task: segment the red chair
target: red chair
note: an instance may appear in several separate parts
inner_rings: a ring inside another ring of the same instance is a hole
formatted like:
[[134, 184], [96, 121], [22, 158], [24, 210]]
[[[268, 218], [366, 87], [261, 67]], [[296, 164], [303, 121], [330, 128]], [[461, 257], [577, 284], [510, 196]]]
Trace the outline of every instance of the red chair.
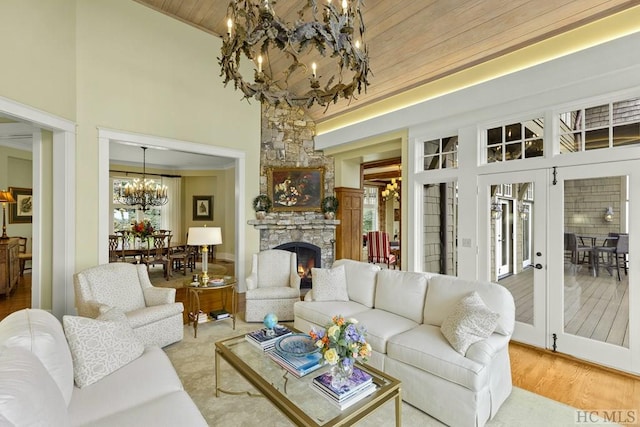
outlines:
[[392, 264], [395, 270], [397, 263], [396, 256], [391, 253], [388, 233], [377, 231], [368, 232], [367, 240], [368, 250], [368, 261], [371, 263], [385, 263], [389, 269]]

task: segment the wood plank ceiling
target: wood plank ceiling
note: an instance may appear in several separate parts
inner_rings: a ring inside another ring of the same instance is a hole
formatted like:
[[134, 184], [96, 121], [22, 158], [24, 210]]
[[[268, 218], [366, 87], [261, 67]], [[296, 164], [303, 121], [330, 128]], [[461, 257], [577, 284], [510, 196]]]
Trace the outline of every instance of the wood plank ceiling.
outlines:
[[[332, 105], [327, 109], [315, 106], [308, 110], [308, 114], [318, 123], [341, 114], [492, 59], [639, 4], [637, 0], [366, 0], [363, 11], [364, 21], [367, 29], [366, 40], [369, 49], [371, 73], [368, 91], [350, 103], [344, 100]], [[216, 36], [226, 33], [226, 13], [229, 0], [133, 0]], [[275, 6], [278, 14], [285, 16], [279, 8], [291, 8], [292, 0], [281, 0]], [[227, 90], [234, 90], [230, 84]]]

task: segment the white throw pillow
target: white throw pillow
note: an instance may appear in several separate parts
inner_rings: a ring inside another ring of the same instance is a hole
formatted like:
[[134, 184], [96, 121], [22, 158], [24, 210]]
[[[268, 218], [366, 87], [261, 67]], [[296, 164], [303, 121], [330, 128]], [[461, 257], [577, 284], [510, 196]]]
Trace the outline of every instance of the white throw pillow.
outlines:
[[488, 309], [477, 292], [473, 291], [459, 300], [453, 308], [452, 312], [445, 318], [441, 326], [441, 331], [445, 337], [456, 351], [464, 356], [471, 345], [486, 338], [492, 334], [496, 327], [499, 315]]
[[102, 320], [66, 315], [63, 319], [64, 330], [71, 352], [73, 360], [75, 381], [77, 386], [81, 388], [97, 381], [138, 358], [144, 352], [144, 346], [135, 335], [130, 325], [125, 321], [116, 321]]
[[312, 268], [313, 286], [313, 297], [315, 301], [349, 301], [347, 289], [345, 269], [343, 265], [330, 269]]

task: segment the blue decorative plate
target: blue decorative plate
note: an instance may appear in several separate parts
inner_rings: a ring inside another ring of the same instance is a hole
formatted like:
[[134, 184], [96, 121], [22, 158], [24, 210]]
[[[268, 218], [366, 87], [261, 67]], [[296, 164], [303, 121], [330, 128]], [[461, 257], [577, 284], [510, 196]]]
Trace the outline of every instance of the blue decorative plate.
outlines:
[[301, 334], [294, 334], [285, 336], [276, 342], [275, 348], [279, 353], [297, 356], [302, 356], [311, 354], [319, 351], [321, 349], [316, 346], [314, 340], [308, 335], [300, 333]]

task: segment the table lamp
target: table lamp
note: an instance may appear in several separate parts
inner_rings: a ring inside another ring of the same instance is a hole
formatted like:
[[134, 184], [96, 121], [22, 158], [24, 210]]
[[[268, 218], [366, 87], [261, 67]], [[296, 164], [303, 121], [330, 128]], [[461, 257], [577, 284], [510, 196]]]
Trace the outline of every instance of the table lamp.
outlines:
[[15, 203], [15, 200], [9, 191], [0, 190], [0, 203], [2, 203], [3, 216], [2, 231], [2, 235], [0, 238], [0, 240], [6, 240], [10, 238], [6, 233], [6, 203]]
[[208, 227], [190, 227], [188, 233], [188, 238], [187, 245], [194, 246], [202, 246], [201, 250], [202, 252], [202, 281], [203, 287], [207, 285], [209, 279], [207, 274], [208, 268], [208, 245], [217, 245], [222, 243], [221, 231], [221, 227]]

